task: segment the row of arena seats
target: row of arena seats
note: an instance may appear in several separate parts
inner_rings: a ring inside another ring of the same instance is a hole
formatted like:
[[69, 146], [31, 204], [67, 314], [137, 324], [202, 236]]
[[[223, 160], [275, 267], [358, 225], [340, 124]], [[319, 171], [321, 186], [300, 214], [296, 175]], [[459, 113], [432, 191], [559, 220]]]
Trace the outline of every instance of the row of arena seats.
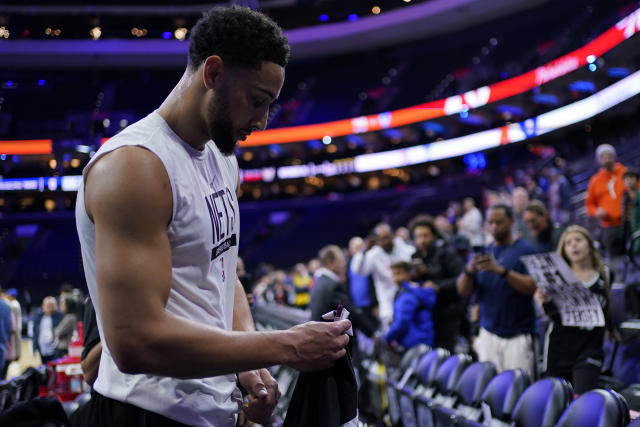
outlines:
[[570, 384], [560, 378], [544, 378], [532, 384], [523, 370], [508, 370], [497, 374], [495, 366], [489, 362], [473, 362], [470, 356], [463, 354], [450, 355], [445, 349], [428, 350], [423, 347], [414, 351], [409, 358], [404, 358], [405, 369], [396, 369], [389, 377], [387, 388], [389, 403], [389, 415], [394, 426], [449, 427], [455, 426], [472, 427], [492, 426], [543, 427], [624, 427], [628, 425], [640, 426], [640, 419], [629, 425], [630, 409], [624, 397], [612, 390], [595, 389], [584, 394], [574, 400], [573, 390]]
[[[361, 349], [362, 367], [359, 377], [365, 392], [358, 397], [365, 404], [360, 410], [373, 410], [371, 414], [361, 413], [361, 420], [367, 425], [381, 425], [382, 420], [395, 427], [436, 426], [549, 427], [553, 426], [568, 427], [595, 427], [626, 426], [629, 422], [628, 401], [634, 411], [640, 411], [640, 386], [632, 385], [620, 391], [622, 396], [615, 391], [600, 389], [586, 393], [576, 400], [571, 386], [559, 378], [545, 378], [533, 384], [522, 370], [510, 370], [498, 374], [491, 363], [473, 362], [470, 356], [463, 354], [450, 355], [446, 350], [429, 348], [423, 345], [407, 350], [399, 360]], [[252, 308], [258, 330], [268, 330], [286, 328], [305, 320], [309, 313], [297, 309], [274, 306], [261, 306]], [[280, 425], [285, 416], [297, 376], [295, 371], [285, 366], [271, 367], [272, 374], [278, 382], [282, 396], [274, 413], [274, 426]], [[636, 420], [631, 426], [640, 427], [640, 420]]]

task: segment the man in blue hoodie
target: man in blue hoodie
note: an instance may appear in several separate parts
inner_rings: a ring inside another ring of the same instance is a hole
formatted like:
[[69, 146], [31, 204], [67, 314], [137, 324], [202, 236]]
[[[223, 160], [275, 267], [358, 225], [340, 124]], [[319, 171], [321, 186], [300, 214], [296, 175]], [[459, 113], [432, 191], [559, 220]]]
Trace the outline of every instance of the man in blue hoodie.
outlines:
[[434, 334], [433, 330], [432, 311], [436, 301], [436, 292], [429, 286], [421, 287], [414, 282], [410, 282], [411, 264], [404, 262], [394, 263], [391, 267], [393, 279], [398, 288], [394, 302], [393, 320], [385, 336], [387, 342], [396, 342], [406, 349], [422, 344], [433, 346]]

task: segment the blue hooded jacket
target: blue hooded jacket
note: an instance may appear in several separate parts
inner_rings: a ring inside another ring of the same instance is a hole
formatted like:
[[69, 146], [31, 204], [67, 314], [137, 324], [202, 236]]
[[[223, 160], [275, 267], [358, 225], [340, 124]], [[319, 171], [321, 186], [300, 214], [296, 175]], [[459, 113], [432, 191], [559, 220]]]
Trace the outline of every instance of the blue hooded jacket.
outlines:
[[432, 314], [432, 310], [436, 301], [436, 294], [434, 290], [430, 288], [424, 288], [413, 286], [407, 281], [401, 285], [394, 302], [394, 311], [392, 323], [385, 337], [387, 342], [396, 341], [407, 349], [422, 343], [432, 346], [434, 338]]

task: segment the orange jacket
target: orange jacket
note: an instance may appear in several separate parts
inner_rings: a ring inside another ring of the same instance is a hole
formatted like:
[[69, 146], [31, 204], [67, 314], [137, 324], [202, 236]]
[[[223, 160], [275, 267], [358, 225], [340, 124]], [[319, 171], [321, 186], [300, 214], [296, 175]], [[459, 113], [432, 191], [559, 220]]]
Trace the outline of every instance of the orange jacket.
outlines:
[[609, 171], [601, 167], [596, 174], [590, 179], [587, 191], [587, 195], [585, 203], [587, 212], [590, 216], [595, 217], [597, 209], [601, 208], [606, 212], [606, 216], [601, 219], [601, 223], [603, 227], [610, 227], [622, 225], [622, 205], [624, 188], [623, 177], [626, 167], [619, 163], [615, 163], [613, 171]]

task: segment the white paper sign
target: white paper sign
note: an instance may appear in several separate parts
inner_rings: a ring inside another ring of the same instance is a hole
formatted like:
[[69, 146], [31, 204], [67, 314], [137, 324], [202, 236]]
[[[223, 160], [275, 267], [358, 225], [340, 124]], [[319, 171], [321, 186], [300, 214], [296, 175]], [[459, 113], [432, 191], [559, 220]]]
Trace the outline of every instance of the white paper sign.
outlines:
[[538, 287], [550, 296], [560, 313], [562, 325], [589, 328], [605, 326], [605, 321], [603, 311], [595, 295], [583, 285], [560, 255], [554, 252], [539, 254], [520, 257]]

